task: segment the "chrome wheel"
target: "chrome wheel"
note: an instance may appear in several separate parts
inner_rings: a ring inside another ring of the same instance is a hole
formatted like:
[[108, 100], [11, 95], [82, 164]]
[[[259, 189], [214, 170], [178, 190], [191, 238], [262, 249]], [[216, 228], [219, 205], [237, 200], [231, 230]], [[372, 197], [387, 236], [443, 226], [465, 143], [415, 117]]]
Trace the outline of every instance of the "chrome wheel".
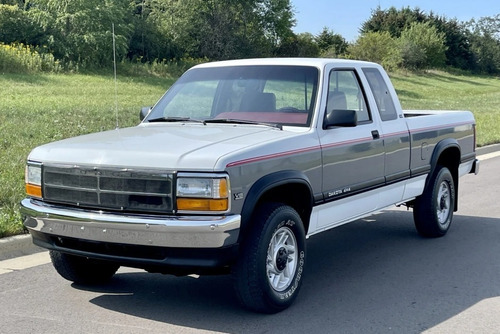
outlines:
[[267, 276], [270, 286], [277, 291], [283, 291], [287, 289], [293, 280], [297, 267], [298, 261], [297, 242], [293, 233], [288, 227], [284, 226], [275, 231], [272, 237], [268, 248], [266, 264], [267, 272]]

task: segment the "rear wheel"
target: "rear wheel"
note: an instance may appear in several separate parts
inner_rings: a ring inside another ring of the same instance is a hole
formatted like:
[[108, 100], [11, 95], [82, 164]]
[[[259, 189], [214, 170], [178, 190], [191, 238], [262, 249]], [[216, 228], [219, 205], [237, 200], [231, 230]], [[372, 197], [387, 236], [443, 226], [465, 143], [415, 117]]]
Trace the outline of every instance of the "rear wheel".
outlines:
[[50, 257], [53, 265], [57, 272], [64, 278], [70, 281], [81, 284], [96, 284], [105, 283], [110, 280], [119, 268], [119, 265], [110, 262], [91, 259], [67, 254], [52, 250], [50, 253]]
[[303, 224], [300, 217], [292, 207], [279, 204], [267, 204], [262, 206], [252, 222], [252, 230], [242, 244], [241, 256], [233, 271], [234, 286], [238, 297], [243, 306], [253, 311], [265, 313], [275, 313], [285, 309], [291, 305], [296, 297], [300, 288], [306, 252], [305, 247], [305, 234]]
[[452, 175], [448, 168], [444, 167], [438, 167], [422, 195], [418, 197], [415, 201], [413, 213], [415, 225], [417, 230], [422, 236], [429, 237], [440, 237], [446, 234], [452, 222], [453, 214], [455, 207], [455, 187]]

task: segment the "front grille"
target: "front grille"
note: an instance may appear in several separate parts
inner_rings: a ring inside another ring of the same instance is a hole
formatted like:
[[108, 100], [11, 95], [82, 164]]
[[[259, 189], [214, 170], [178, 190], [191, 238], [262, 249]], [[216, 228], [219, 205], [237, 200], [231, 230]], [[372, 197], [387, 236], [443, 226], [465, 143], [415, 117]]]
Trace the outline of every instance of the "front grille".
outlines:
[[56, 203], [63, 203], [83, 207], [116, 210], [132, 212], [146, 212], [169, 213], [173, 211], [172, 188], [172, 174], [140, 170], [97, 168], [77, 166], [43, 166], [43, 196], [45, 201]]

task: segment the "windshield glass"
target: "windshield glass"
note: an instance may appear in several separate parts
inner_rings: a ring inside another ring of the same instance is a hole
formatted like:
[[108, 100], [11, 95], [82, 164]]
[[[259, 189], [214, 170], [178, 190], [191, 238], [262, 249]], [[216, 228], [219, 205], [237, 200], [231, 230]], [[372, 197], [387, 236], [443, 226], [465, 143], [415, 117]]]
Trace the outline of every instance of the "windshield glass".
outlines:
[[250, 121], [282, 125], [309, 126], [316, 98], [318, 79], [318, 71], [315, 67], [299, 66], [233, 66], [229, 67], [199, 68], [188, 71], [179, 79], [159, 101], [147, 117], [146, 121], [179, 118], [183, 119], [206, 120], [216, 119], [228, 121], [235, 120]]

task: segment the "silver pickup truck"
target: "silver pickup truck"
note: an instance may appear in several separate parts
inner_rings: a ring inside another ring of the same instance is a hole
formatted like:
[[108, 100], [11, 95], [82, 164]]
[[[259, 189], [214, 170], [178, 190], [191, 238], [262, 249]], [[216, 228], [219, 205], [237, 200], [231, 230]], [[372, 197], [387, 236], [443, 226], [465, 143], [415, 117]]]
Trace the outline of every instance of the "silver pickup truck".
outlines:
[[393, 205], [412, 206], [416, 230], [424, 237], [440, 237], [447, 233], [457, 208], [459, 176], [478, 172], [479, 166], [475, 152], [475, 123], [473, 115], [466, 111], [403, 111], [388, 76], [379, 65], [366, 62], [324, 59], [262, 59], [219, 62], [199, 65], [186, 72], [153, 107], [141, 110], [141, 122], [138, 126], [77, 137], [37, 147], [29, 155], [26, 170], [27, 198], [22, 201], [21, 213], [35, 244], [49, 249], [54, 268], [66, 279], [79, 283], [99, 283], [110, 279], [121, 265], [174, 275], [232, 273], [236, 294], [244, 307], [258, 312], [273, 313], [287, 308], [297, 296], [305, 271], [306, 257], [306, 239], [318, 233], [358, 219]]

